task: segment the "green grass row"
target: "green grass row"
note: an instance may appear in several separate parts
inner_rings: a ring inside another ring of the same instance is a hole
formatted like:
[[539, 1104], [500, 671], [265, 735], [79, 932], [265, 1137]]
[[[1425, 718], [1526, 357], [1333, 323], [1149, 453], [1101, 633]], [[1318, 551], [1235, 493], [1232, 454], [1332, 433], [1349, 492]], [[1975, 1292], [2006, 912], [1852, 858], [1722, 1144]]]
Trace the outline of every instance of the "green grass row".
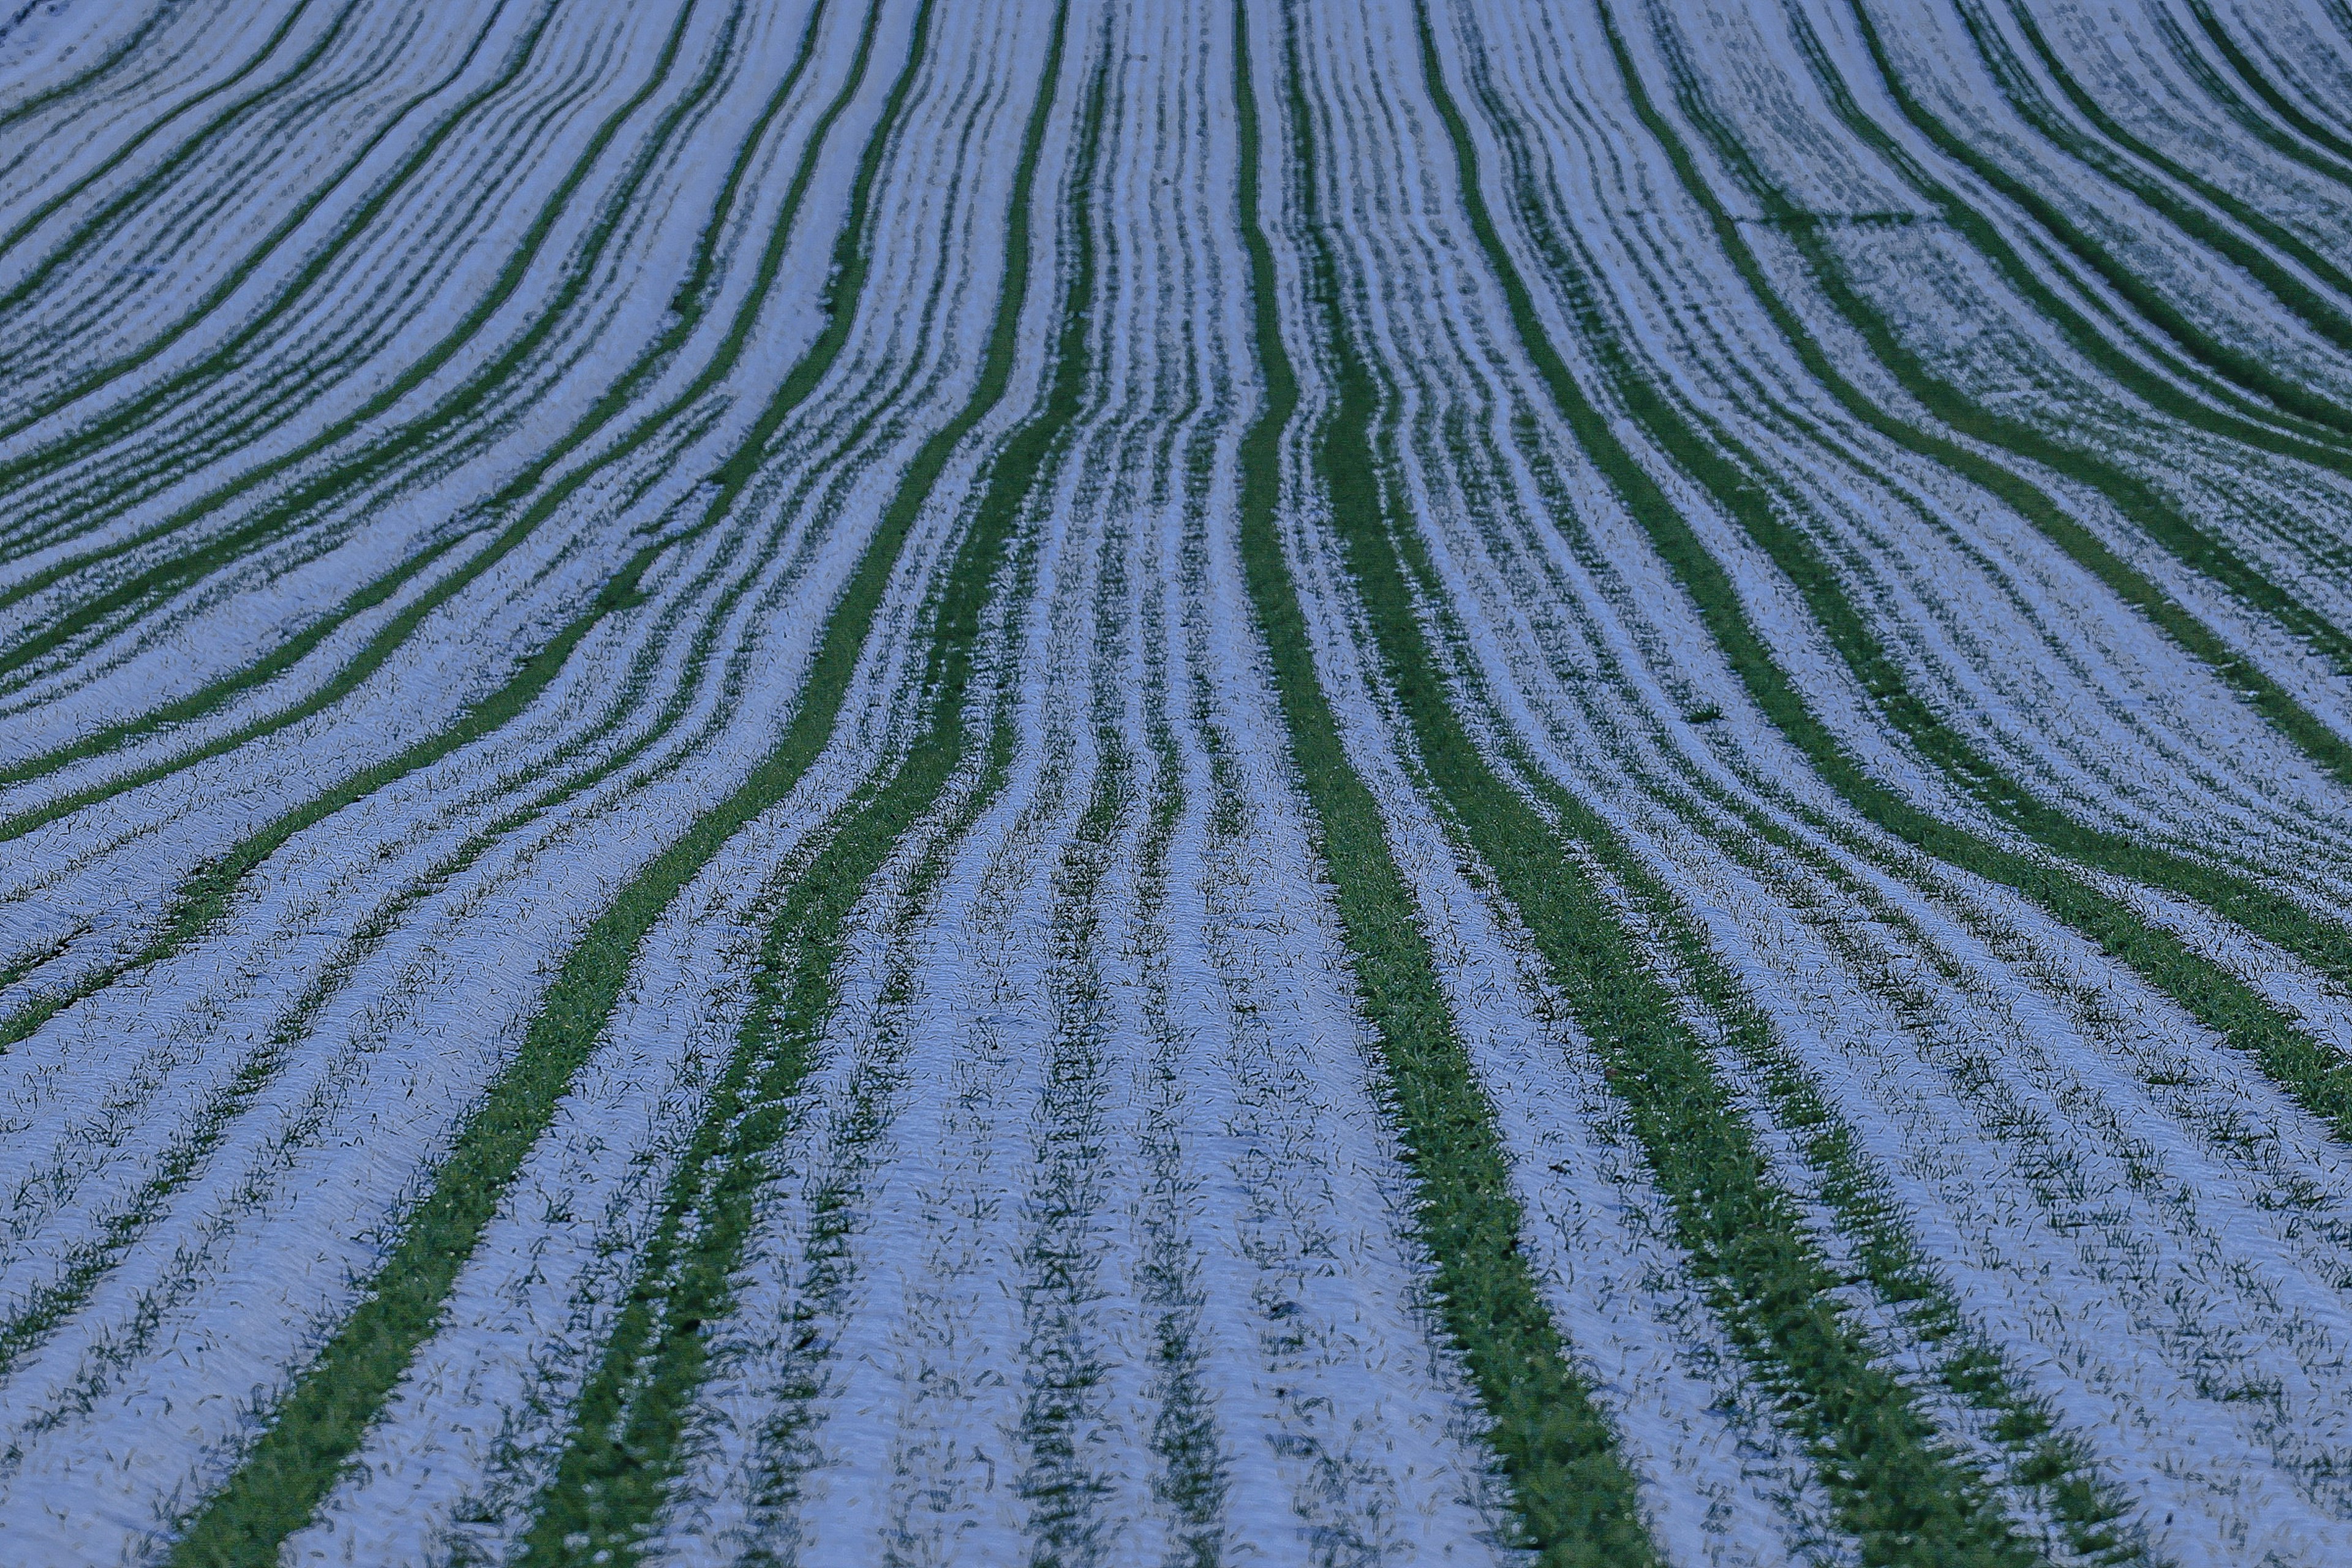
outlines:
[[[523, 661], [500, 688], [467, 709], [453, 724], [391, 758], [355, 773], [256, 830], [177, 883], [157, 934], [134, 953], [31, 1001], [0, 1020], [0, 1049], [26, 1037], [50, 1016], [129, 972], [181, 952], [215, 921], [249, 873], [294, 835], [374, 792], [506, 726], [536, 702], [587, 635], [611, 614], [642, 602], [638, 584], [657, 556], [719, 522], [742, 486], [740, 481], [716, 497], [695, 530], [643, 546], [605, 584], [591, 605]], [[886, 120], [861, 160], [845, 224], [836, 236], [826, 326], [764, 410], [742, 449], [754, 452], [828, 371], [845, 342], [854, 313], [842, 301], [855, 301], [866, 270], [864, 223], [881, 161]], [[322, 710], [382, 665], [426, 614], [463, 584], [452, 583], [404, 609], [331, 681], [310, 700], [186, 755], [0, 821], [1, 842], [93, 802], [230, 750]], [[781, 266], [782, 249], [829, 127], [859, 88], [870, 56], [878, 5], [871, 5], [848, 78], [814, 130], [771, 236], [752, 293], [740, 310], [725, 353], [738, 353], [756, 317], [758, 300]], [[536, 802], [535, 812], [597, 782], [653, 743], [680, 711], [681, 694], [654, 729], [597, 771]], [[593, 471], [574, 475], [516, 521], [509, 534], [517, 542]], [[643, 423], [625, 447], [630, 450], [688, 400], [685, 395]], [[814, 10], [793, 75], [806, 68], [824, 7]], [[705, 627], [704, 643], [740, 590], [725, 596]], [[738, 152], [738, 177], [758, 141], [755, 132]], [[768, 105], [771, 115], [782, 106], [793, 84], [789, 78]], [[707, 229], [704, 259], [721, 225]], [[639, 669], [627, 685], [634, 690], [645, 673]]]
[[[2023, 1563], [2034, 1561], [1975, 1467], [1958, 1460], [1907, 1387], [1837, 1303], [1843, 1279], [1819, 1254], [1793, 1202], [1769, 1178], [1769, 1164], [1707, 1044], [1695, 1032], [1625, 921], [1604, 867], [1633, 858], [1598, 816], [1580, 806], [1551, 820], [1488, 763], [1455, 710], [1453, 682], [1430, 647], [1411, 579], [1421, 546], [1380, 430], [1388, 395], [1353, 338], [1319, 205], [1307, 100], [1292, 56], [1293, 168], [1302, 172], [1302, 239], [1320, 333], [1331, 357], [1337, 402], [1315, 445], [1316, 472], [1384, 675], [1433, 798], [1459, 844], [1478, 858], [1604, 1062], [1675, 1218], [1675, 1234], [1706, 1297], [1759, 1378], [1777, 1394], [1780, 1418], [1808, 1446], [1841, 1525], [1873, 1563]], [[1559, 1562], [1606, 1561], [1624, 1547], [1600, 1539], [1556, 1531], [1540, 1542]], [[1583, 1500], [1574, 1486], [1533, 1486], [1515, 1476], [1523, 1506], [1559, 1508]], [[1484, 1112], [1494, 1174], [1468, 1186], [1502, 1187], [1502, 1155]]]
[[[1808, 703], [1755, 628], [1722, 566], [1581, 392], [1554, 347], [1474, 187], [1465, 195], [1528, 355], [1579, 441], [1658, 550], [1752, 700], [1846, 803], [1865, 819], [1912, 847], [2012, 889], [2094, 942], [2255, 1060], [2313, 1113], [2352, 1136], [2352, 1068], [2229, 971], [2074, 871], [2068, 860], [2187, 896], [2336, 976], [2352, 975], [2352, 932], [2243, 878], [2143, 841], [2089, 826], [2036, 798], [1949, 726], [1908, 685], [1828, 565], [1751, 477], [1765, 468], [1686, 420], [1643, 373], [1596, 309], [1570, 312], [1584, 345], [1611, 377], [1612, 389], [1654, 442], [1773, 558], [1887, 725], [1955, 785], [2046, 852], [2022, 852], [1923, 810], [1865, 770]], [[1784, 329], [1795, 325], [1772, 296], [1729, 216], [1706, 190], [1678, 135], [1649, 100], [1612, 19], [1610, 32], [1630, 101], [1710, 216], [1727, 254]], [[1570, 300], [1592, 297], [1533, 192], [1522, 190], [1514, 206]], [[1498, 117], [1492, 126], [1507, 145], [1511, 128]]]
[[[299, 479], [250, 518], [182, 552], [130, 572], [0, 656], [0, 675], [18, 670], [105, 621], [236, 559], [278, 535], [304, 517], [412, 459], [451, 460], [449, 437], [480, 420], [487, 406], [541, 350], [593, 282], [597, 263], [633, 212], [634, 200], [674, 138], [718, 88], [734, 37], [734, 26], [686, 90], [663, 111], [572, 251], [565, 273], [530, 321], [490, 361], [423, 415], [313, 476]], [[493, 280], [463, 317], [362, 403], [314, 435], [187, 502], [156, 523], [102, 548], [63, 558], [0, 592], [0, 605], [15, 604], [68, 576], [149, 546], [294, 472], [390, 410], [453, 360], [512, 298], [578, 193], [625, 126], [670, 78], [697, 6], [684, 5], [641, 85], [584, 139], [573, 161]], [[143, 400], [131, 400], [85, 428], [111, 441], [137, 434], [155, 413]], [[24, 477], [10, 473], [5, 482], [20, 486]]]
[[[1008, 436], [993, 459], [930, 614], [923, 678], [924, 711], [905, 756], [824, 828], [816, 848], [791, 869], [755, 967], [754, 1001], [725, 1071], [670, 1182], [658, 1227], [639, 1268], [637, 1285], [585, 1389], [569, 1448], [541, 1498], [522, 1560], [529, 1564], [633, 1561], [674, 1477], [690, 1405], [709, 1369], [708, 1327], [732, 1315], [735, 1277], [780, 1141], [798, 1123], [794, 1098], [835, 1007], [849, 920], [892, 853], [940, 803], [961, 771], [976, 765], [978, 777], [916, 866], [905, 898], [919, 904], [944, 870], [949, 848], [995, 795], [1009, 771], [1015, 733], [1000, 702], [975, 734], [975, 678], [990, 600], [1000, 591], [1029, 501], [1080, 414], [1096, 272], [1082, 210], [1067, 224], [1074, 255], [1039, 406]], [[1008, 217], [1008, 267], [982, 384], [958, 420], [937, 434], [891, 503], [901, 535], [934, 489], [940, 466], [982, 416], [1002, 400], [1028, 280], [1030, 193], [1062, 66], [1067, 5], [1057, 7]], [[1083, 111], [1070, 190], [1075, 208], [1089, 195], [1101, 107], [1098, 76]]]
[[[1245, 0], [1236, 0], [1234, 52], [1240, 144], [1239, 216], [1250, 263], [1255, 345], [1265, 401], [1240, 444], [1239, 549], [1255, 625], [1269, 658], [1291, 756], [1354, 963], [1361, 1005], [1379, 1039], [1391, 1100], [1417, 1194], [1416, 1230], [1436, 1269], [1433, 1292], [1490, 1422], [1525, 1541], [1549, 1568], [1622, 1568], [1658, 1561], [1640, 1515], [1636, 1482], [1618, 1454], [1612, 1430], [1574, 1367], [1520, 1247], [1523, 1220], [1489, 1103], [1454, 1025], [1412, 893], [1391, 854], [1379, 805], [1350, 762], [1312, 656], [1313, 639], [1281, 542], [1283, 437], [1299, 412], [1299, 385], [1280, 331], [1277, 276], [1259, 198], [1262, 140]], [[1283, 144], [1287, 166], [1303, 167], [1295, 146]]]
[[[2024, 471], [1987, 457], [1971, 441], [2087, 485], [2170, 555], [2280, 626], [2340, 669], [2352, 673], [2352, 637], [2285, 590], [2154, 485], [2040, 423], [1997, 413], [1933, 371], [1850, 276], [1829, 235], [1776, 184], [1708, 102], [1696, 69], [1672, 47], [1665, 52], [1683, 114], [1804, 261], [1823, 299], [1867, 345], [1876, 360], [1950, 435], [1901, 418], [1848, 379], [1769, 282], [1748, 243], [1670, 129], [1654, 130], [1744, 283], [1818, 384], [1863, 426], [1995, 497], [2214, 674], [2315, 763], [2339, 780], [2352, 782], [2352, 745], [2145, 575], [2126, 563]], [[1947, 190], [1927, 193], [1979, 249], [2003, 246], [1990, 226]], [[1622, 76], [1646, 121], [1656, 119], [1612, 19], [1610, 29]], [[2203, 405], [2154, 386], [2133, 388], [2175, 417]], [[2068, 309], [2038, 280], [2025, 297], [2055, 320]]]
[[[671, 900], [738, 829], [788, 794], [827, 743], [903, 542], [952, 450], [1003, 394], [1028, 255], [1025, 222], [1008, 239], [1007, 291], [987, 363], [971, 403], [920, 449], [824, 626], [798, 710], [777, 745], [738, 789], [630, 880], [567, 959], [528, 1029], [522, 1047], [461, 1130], [356, 1308], [273, 1411], [270, 1425], [225, 1486], [194, 1512], [175, 1550], [176, 1563], [211, 1564], [274, 1563], [280, 1542], [305, 1521], [353, 1452], [416, 1348], [431, 1331], [451, 1287], [504, 1192], [612, 1014], [640, 941]], [[884, 145], [914, 84], [929, 35], [928, 3], [866, 158], [844, 240], [864, 270], [864, 208]], [[859, 298], [845, 288], [836, 308], [846, 312]]]

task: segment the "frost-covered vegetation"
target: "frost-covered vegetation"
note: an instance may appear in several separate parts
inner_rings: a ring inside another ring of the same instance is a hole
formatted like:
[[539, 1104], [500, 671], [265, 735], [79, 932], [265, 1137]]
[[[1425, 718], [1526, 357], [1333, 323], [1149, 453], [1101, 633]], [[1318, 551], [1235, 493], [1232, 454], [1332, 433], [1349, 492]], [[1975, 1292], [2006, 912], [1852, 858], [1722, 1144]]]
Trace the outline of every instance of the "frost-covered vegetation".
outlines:
[[2352, 21], [2345, 0], [39, 0], [0, 15], [0, 1552], [10, 1564], [1935, 1564], [2352, 1563]]

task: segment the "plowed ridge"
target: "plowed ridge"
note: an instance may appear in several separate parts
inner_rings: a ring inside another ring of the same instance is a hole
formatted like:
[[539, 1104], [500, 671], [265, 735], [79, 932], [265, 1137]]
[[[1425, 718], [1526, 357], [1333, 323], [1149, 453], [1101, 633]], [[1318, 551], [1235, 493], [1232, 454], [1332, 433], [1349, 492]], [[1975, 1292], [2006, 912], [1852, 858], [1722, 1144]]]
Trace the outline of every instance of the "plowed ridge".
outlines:
[[0, 1554], [19, 1564], [792, 1564], [2306, 1565], [2352, 1563], [2352, 23], [2339, 0], [80, 0], [0, 1]]

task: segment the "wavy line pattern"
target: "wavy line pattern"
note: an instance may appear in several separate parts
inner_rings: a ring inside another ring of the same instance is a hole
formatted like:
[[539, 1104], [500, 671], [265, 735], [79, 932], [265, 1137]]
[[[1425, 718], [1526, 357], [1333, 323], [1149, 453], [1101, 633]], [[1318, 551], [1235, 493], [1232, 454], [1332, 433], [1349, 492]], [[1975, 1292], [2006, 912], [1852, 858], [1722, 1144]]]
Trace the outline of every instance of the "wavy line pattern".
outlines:
[[37, 0], [0, 21], [0, 1543], [26, 1564], [705, 1564], [2303, 1565], [2352, 1561], [2352, 12], [2336, 0]]

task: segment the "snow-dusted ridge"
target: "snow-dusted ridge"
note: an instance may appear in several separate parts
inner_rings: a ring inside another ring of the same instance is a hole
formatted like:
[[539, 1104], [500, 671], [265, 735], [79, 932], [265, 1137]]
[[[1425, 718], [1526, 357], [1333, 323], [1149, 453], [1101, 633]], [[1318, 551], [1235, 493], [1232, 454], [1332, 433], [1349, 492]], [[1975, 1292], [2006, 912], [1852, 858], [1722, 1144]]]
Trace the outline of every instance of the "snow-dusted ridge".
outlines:
[[2338, 0], [0, 0], [0, 1550], [23, 1564], [751, 1563], [2335, 1564], [2352, 1537], [2352, 13]]

